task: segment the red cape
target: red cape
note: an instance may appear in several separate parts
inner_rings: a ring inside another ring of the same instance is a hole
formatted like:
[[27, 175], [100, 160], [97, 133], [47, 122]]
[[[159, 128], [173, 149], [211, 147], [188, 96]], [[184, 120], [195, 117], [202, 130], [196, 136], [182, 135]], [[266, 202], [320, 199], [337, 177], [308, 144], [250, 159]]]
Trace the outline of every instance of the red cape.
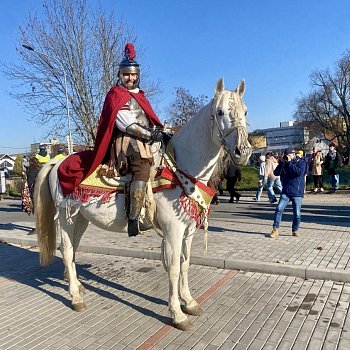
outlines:
[[150, 124], [156, 126], [163, 126], [153, 110], [149, 102], [144, 95], [144, 93], [141, 89], [138, 93], [133, 93], [122, 87], [118, 86], [112, 88], [107, 94], [98, 126], [94, 149], [93, 151], [85, 151], [74, 154], [66, 158], [60, 165], [58, 169], [58, 177], [64, 196], [69, 194], [87, 177], [101, 164], [105, 156], [112, 137], [113, 132], [118, 111], [133, 97], [144, 111], [149, 120]]

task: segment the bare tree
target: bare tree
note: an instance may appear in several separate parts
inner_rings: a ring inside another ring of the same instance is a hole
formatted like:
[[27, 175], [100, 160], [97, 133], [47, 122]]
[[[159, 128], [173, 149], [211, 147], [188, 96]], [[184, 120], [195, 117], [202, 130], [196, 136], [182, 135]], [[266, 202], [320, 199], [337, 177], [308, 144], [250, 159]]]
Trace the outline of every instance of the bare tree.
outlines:
[[[89, 145], [93, 144], [98, 121], [106, 93], [117, 81], [118, 66], [123, 57], [124, 45], [128, 42], [136, 42], [136, 37], [122, 18], [117, 20], [113, 14], [108, 14], [100, 9], [96, 12], [89, 8], [85, 0], [44, 0], [43, 7], [43, 16], [39, 17], [29, 15], [25, 27], [20, 27], [20, 36], [17, 50], [21, 58], [21, 63], [4, 64], [3, 71], [8, 78], [18, 82], [10, 94], [22, 104], [34, 120], [41, 126], [46, 126], [48, 136], [56, 136], [61, 137], [68, 134], [67, 127], [66, 99], [64, 77], [63, 71], [67, 77], [67, 88], [72, 127], [72, 133], [76, 141]], [[157, 93], [157, 84], [147, 81], [146, 88], [149, 96]], [[21, 44], [29, 45], [45, 55], [24, 49]], [[147, 75], [143, 72], [143, 81], [148, 80]], [[138, 61], [142, 54], [138, 47]]]
[[187, 90], [181, 87], [176, 87], [175, 89], [176, 93], [176, 97], [174, 101], [169, 105], [168, 109], [168, 113], [170, 117], [170, 122], [173, 126], [177, 126], [186, 124], [206, 103], [209, 97], [202, 95], [195, 97]]
[[307, 95], [302, 96], [297, 102], [297, 110], [294, 117], [299, 121], [312, 126], [310, 130], [321, 131], [329, 138], [337, 139], [338, 143], [344, 147], [349, 153], [350, 147], [350, 50], [337, 62], [337, 68], [333, 75], [328, 69], [325, 71], [316, 71], [311, 76], [311, 83], [313, 90]]

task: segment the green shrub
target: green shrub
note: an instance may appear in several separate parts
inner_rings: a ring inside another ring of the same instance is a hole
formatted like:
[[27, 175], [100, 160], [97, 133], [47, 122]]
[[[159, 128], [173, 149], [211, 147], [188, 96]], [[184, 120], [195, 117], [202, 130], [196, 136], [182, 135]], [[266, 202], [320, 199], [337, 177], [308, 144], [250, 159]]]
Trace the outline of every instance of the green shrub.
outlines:
[[258, 184], [259, 168], [252, 166], [245, 166], [241, 168], [242, 175], [242, 179], [241, 180], [237, 185], [237, 189], [242, 190], [256, 190]]
[[21, 197], [21, 193], [15, 188], [10, 185], [11, 184], [6, 184], [6, 191], [5, 195], [13, 197]]
[[[259, 168], [251, 166], [242, 166], [241, 169], [242, 177], [241, 181], [237, 183], [236, 188], [238, 190], [256, 190], [258, 182], [258, 180]], [[223, 180], [222, 188], [226, 191], [226, 180]]]
[[[255, 191], [258, 185], [258, 181], [259, 167], [253, 166], [243, 166], [241, 169], [242, 174], [242, 178], [241, 182], [237, 183], [236, 188], [237, 190], [250, 191]], [[350, 189], [350, 166], [346, 165], [340, 169], [340, 189]], [[325, 171], [323, 175], [324, 189], [330, 189], [329, 178], [328, 174]], [[313, 180], [312, 176], [307, 176], [307, 186], [306, 184], [307, 191], [313, 189]], [[224, 180], [222, 186], [225, 192], [226, 190], [226, 180]]]

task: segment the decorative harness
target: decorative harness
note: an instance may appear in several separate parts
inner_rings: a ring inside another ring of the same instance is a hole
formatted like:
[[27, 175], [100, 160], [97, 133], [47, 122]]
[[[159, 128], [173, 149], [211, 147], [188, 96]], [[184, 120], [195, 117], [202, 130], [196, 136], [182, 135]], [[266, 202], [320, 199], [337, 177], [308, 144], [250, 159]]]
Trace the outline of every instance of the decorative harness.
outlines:
[[[217, 99], [213, 98], [212, 105], [211, 111], [212, 110], [210, 119], [212, 120], [212, 136], [214, 139], [214, 130], [216, 124], [219, 134], [215, 136], [219, 136], [220, 143], [226, 155], [230, 156], [231, 160], [233, 161], [231, 153], [228, 147], [225, 139], [234, 131], [237, 130], [237, 137], [239, 142], [240, 136], [245, 132], [241, 131], [246, 129], [243, 125], [235, 125], [232, 127], [225, 130], [222, 129], [219, 122], [217, 117], [218, 111], [218, 106], [221, 101], [223, 97], [224, 93]], [[234, 113], [233, 118], [229, 118], [234, 121], [235, 121], [239, 118], [235, 102], [233, 97], [230, 97], [230, 102], [231, 112], [233, 109]], [[225, 114], [220, 114], [221, 117]]]
[[[191, 198], [194, 201], [202, 208], [202, 216], [201, 224], [203, 224], [205, 232], [204, 239], [204, 247], [206, 253], [207, 251], [208, 218], [210, 210], [209, 207], [211, 203], [206, 203], [201, 192], [198, 187], [188, 180], [193, 177], [176, 168], [176, 162], [172, 155], [162, 150], [158, 150], [161, 152], [166, 164], [176, 176], [180, 183], [183, 190], [187, 197]], [[212, 102], [210, 119], [213, 121], [212, 126], [212, 138], [218, 136], [221, 144], [226, 154], [233, 158], [225, 140], [233, 131], [237, 130], [237, 138], [244, 128], [242, 125], [232, 127], [225, 130], [221, 128], [220, 124], [217, 117], [218, 113], [218, 106], [222, 99], [224, 94], [222, 93], [218, 99], [214, 98]], [[236, 105], [233, 97], [230, 97], [230, 105], [233, 107], [230, 109], [235, 111], [232, 120], [236, 121], [239, 117], [237, 111]], [[218, 130], [218, 135], [214, 135], [215, 124]], [[219, 115], [223, 116], [224, 114]], [[182, 203], [183, 207], [184, 203]]]

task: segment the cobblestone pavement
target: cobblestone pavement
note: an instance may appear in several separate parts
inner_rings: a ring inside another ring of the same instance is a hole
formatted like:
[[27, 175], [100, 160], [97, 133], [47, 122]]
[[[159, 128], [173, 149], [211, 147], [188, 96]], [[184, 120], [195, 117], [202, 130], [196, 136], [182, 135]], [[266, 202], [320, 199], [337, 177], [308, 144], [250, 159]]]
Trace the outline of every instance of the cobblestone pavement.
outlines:
[[0, 350], [63, 349], [67, 350], [148, 349], [223, 349], [336, 349], [345, 350], [350, 348], [350, 319], [349, 315], [350, 283], [310, 279], [306, 280], [298, 277], [223, 269], [193, 264], [190, 270], [189, 278], [192, 294], [206, 310], [200, 317], [190, 317], [194, 328], [187, 332], [181, 332], [170, 326], [167, 308], [168, 287], [166, 275], [159, 261], [81, 252], [77, 257], [78, 273], [87, 290], [84, 298], [88, 308], [84, 313], [77, 313], [70, 309], [70, 301], [66, 282], [62, 281], [63, 267], [61, 257], [56, 257], [52, 265], [44, 269], [39, 266], [37, 248], [0, 243]]
[[[297, 238], [291, 236], [291, 206], [285, 212], [280, 229], [280, 236], [275, 239], [269, 239], [263, 236], [271, 230], [275, 205], [268, 203], [267, 198], [263, 197], [261, 202], [253, 202], [252, 195], [244, 194], [239, 203], [228, 203], [227, 197], [221, 197], [221, 203], [217, 206], [213, 206], [209, 224], [208, 253], [204, 256], [203, 245], [203, 230], [199, 230], [194, 239], [191, 258], [191, 263], [217, 267], [265, 273], [275, 273], [307, 278], [326, 279], [342, 282], [350, 282], [350, 197], [348, 193], [334, 194], [307, 194], [304, 200], [302, 210], [301, 237]], [[155, 259], [159, 259], [161, 239], [154, 230], [142, 236], [129, 238], [126, 233], [110, 232], [100, 229], [90, 224], [80, 243], [80, 250], [87, 252]], [[19, 211], [19, 202], [7, 200], [0, 202], [0, 240], [11, 243], [36, 245], [36, 235], [28, 237], [27, 232], [34, 225], [32, 216], [29, 217]]]

